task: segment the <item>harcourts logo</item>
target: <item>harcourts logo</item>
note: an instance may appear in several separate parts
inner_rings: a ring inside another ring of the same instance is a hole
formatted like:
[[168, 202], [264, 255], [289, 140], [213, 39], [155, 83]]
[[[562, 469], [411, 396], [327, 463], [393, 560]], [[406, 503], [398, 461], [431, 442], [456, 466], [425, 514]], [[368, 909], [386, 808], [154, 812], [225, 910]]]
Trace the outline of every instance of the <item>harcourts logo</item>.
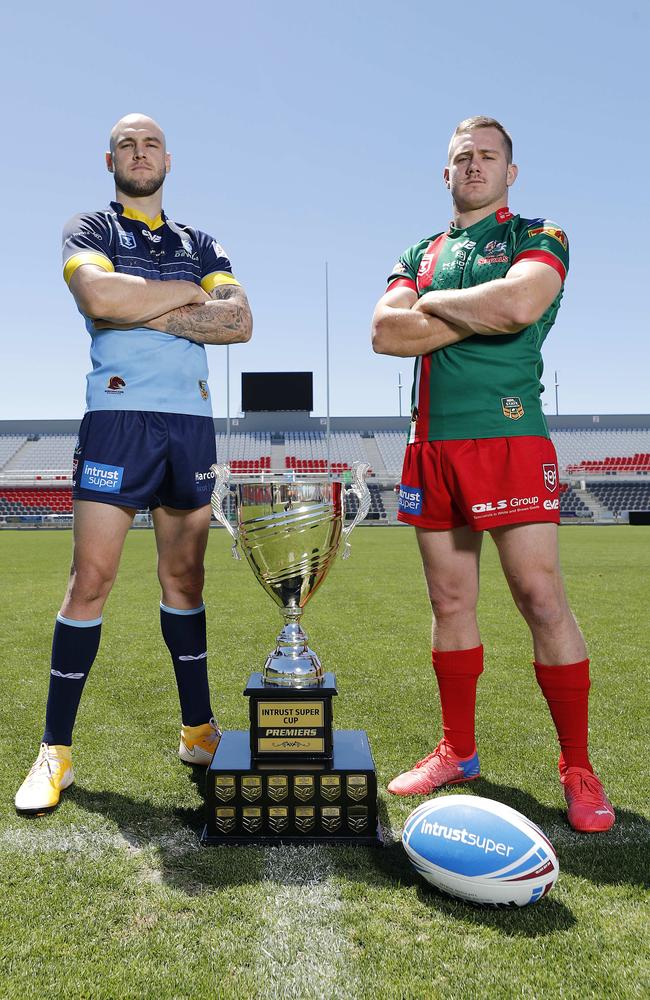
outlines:
[[124, 469], [123, 468], [85, 460], [80, 482], [81, 487], [91, 490], [116, 493], [120, 492]]
[[405, 513], [416, 515], [420, 515], [422, 511], [422, 504], [423, 498], [422, 489], [401, 484], [399, 494], [399, 510]]
[[459, 842], [476, 848], [487, 854], [494, 852], [507, 858], [514, 848], [506, 843], [496, 841], [489, 837], [468, 831], [464, 828], [453, 828], [436, 822], [432, 823], [425, 820], [422, 824], [421, 829], [423, 834], [446, 839], [455, 842]]

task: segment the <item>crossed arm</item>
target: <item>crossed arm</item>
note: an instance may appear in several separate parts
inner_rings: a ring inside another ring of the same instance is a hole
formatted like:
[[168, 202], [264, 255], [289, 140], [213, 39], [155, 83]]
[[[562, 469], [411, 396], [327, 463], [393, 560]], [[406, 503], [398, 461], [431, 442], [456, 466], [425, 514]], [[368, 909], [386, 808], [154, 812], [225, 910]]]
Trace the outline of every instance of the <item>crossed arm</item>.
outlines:
[[96, 328], [130, 329], [143, 326], [202, 344], [227, 344], [249, 341], [252, 334], [252, 317], [244, 289], [237, 284], [217, 285], [209, 296], [198, 284], [181, 280], [157, 281], [115, 273], [108, 273], [95, 265], [87, 264], [78, 268], [70, 282], [70, 289], [82, 313], [92, 319]]
[[512, 267], [504, 278], [493, 280], [472, 288], [428, 292], [419, 299], [415, 291], [402, 287], [388, 292], [379, 300], [374, 313], [372, 327], [372, 344], [375, 352], [400, 357], [424, 355], [459, 342], [475, 334], [487, 335], [516, 334], [538, 320], [555, 299], [561, 288], [561, 279], [554, 269], [540, 262], [522, 261]]

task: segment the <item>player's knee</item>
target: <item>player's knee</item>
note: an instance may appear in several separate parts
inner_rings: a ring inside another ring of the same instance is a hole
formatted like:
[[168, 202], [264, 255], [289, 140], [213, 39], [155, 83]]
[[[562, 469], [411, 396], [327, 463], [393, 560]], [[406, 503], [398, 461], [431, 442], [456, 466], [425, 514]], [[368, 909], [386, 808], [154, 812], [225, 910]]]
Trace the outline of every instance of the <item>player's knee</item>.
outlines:
[[545, 627], [549, 628], [560, 624], [569, 612], [563, 593], [546, 581], [540, 581], [519, 589], [515, 596], [515, 601], [522, 615], [531, 627]]
[[476, 607], [476, 596], [473, 592], [469, 592], [465, 589], [450, 589], [442, 590], [438, 589], [430, 590], [429, 595], [433, 612], [437, 621], [474, 614]]
[[159, 566], [158, 576], [163, 592], [176, 594], [187, 599], [200, 598], [204, 583], [204, 569], [202, 564], [173, 568]]
[[108, 597], [116, 575], [102, 566], [85, 566], [80, 568], [74, 567], [72, 571], [68, 591], [70, 598], [76, 603], [94, 604], [98, 601], [103, 601]]

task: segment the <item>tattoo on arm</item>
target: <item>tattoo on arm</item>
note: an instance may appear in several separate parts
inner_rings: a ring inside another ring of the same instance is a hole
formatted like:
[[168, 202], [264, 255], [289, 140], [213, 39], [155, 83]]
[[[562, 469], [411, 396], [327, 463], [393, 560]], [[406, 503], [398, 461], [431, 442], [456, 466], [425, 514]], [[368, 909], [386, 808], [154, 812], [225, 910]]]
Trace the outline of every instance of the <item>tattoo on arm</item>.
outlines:
[[164, 332], [199, 343], [208, 344], [226, 344], [246, 341], [251, 338], [252, 320], [246, 294], [241, 286], [227, 284], [215, 286], [210, 295], [211, 302], [201, 305], [192, 305], [181, 307], [170, 312], [163, 318]]

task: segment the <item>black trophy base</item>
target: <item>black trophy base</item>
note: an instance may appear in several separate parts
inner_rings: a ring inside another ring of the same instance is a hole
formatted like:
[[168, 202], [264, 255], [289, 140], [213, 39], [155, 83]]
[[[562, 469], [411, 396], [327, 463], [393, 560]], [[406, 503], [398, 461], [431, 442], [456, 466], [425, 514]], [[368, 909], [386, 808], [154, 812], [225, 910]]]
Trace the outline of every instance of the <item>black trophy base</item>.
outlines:
[[249, 731], [224, 732], [206, 777], [206, 824], [201, 837], [202, 845], [232, 845], [328, 844], [333, 845], [384, 846], [377, 811], [377, 788], [375, 768], [366, 732], [361, 730], [338, 730], [333, 733], [333, 755], [330, 760], [319, 762], [300, 761], [266, 762], [254, 761], [251, 754]]

